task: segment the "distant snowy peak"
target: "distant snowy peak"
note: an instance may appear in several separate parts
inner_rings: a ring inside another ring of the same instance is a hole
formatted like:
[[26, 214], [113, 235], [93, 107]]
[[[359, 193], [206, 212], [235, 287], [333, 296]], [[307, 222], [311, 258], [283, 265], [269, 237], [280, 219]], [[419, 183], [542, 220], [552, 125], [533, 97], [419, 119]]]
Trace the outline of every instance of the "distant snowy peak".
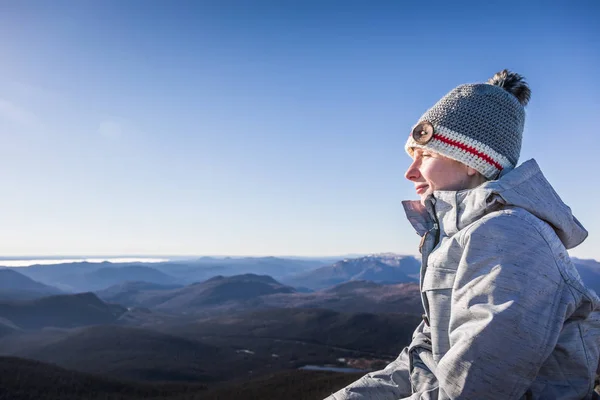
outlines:
[[384, 264], [388, 266], [397, 267], [404, 267], [409, 265], [418, 267], [421, 263], [413, 256], [407, 255], [403, 255], [392, 253], [378, 253], [374, 254], [370, 254], [362, 257], [354, 258], [348, 258], [338, 262], [333, 265], [336, 265], [340, 263], [352, 264], [356, 264], [371, 265], [375, 262]]
[[339, 261], [331, 265], [323, 267], [297, 276], [285, 282], [291, 286], [300, 287], [306, 287], [313, 290], [317, 290], [340, 284], [348, 281], [361, 280], [379, 283], [397, 283], [414, 282], [418, 281], [420, 263], [415, 257], [399, 255], [391, 253], [375, 254], [354, 258], [350, 258]]

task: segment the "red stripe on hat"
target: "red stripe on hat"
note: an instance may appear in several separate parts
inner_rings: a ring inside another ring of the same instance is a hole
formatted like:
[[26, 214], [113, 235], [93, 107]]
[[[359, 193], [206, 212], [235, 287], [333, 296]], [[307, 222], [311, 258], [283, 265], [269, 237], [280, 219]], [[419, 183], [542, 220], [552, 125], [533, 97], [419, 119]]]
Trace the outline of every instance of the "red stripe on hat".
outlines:
[[488, 155], [476, 149], [471, 146], [466, 145], [458, 141], [442, 136], [438, 133], [436, 133], [433, 138], [453, 146], [457, 147], [466, 151], [479, 157], [490, 164], [494, 166], [499, 170], [503, 170], [503, 166], [493, 159]]

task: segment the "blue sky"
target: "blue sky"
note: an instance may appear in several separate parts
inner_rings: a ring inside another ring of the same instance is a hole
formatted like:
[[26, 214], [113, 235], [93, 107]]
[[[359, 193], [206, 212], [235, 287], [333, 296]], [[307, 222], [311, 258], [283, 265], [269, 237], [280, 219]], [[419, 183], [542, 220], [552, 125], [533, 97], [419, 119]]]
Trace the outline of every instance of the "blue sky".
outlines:
[[403, 216], [400, 200], [414, 198], [413, 186], [402, 177], [410, 161], [402, 147], [410, 129], [422, 113], [448, 91], [461, 83], [484, 81], [500, 69], [509, 68], [526, 76], [531, 88], [521, 162], [534, 156], [565, 202], [590, 231], [589, 239], [570, 253], [579, 257], [600, 258], [600, 215], [595, 211], [600, 193], [600, 84], [597, 72], [600, 67], [600, 5], [594, 1], [553, 2], [249, 1], [1, 1], [0, 8], [0, 173], [2, 179], [0, 249], [3, 256], [24, 255], [331, 255], [379, 252], [416, 253], [418, 238]]

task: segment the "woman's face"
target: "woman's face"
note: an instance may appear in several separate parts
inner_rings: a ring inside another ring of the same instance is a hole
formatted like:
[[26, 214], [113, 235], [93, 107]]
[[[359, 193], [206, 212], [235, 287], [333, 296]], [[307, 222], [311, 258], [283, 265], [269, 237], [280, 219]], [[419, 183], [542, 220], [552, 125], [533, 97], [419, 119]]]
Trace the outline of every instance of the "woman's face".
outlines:
[[474, 188], [485, 181], [482, 175], [475, 170], [455, 160], [446, 157], [440, 154], [426, 149], [414, 148], [413, 155], [413, 161], [406, 172], [405, 177], [409, 180], [414, 183], [416, 192], [420, 197], [422, 202], [431, 193], [436, 190], [450, 190], [454, 191]]

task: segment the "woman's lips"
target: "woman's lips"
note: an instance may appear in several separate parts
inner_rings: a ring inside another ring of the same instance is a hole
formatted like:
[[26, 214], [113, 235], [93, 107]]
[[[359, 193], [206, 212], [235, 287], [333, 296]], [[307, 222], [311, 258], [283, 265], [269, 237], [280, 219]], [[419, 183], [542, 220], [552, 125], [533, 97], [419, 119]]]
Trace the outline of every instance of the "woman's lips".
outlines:
[[428, 185], [421, 185], [416, 187], [416, 193], [420, 195], [426, 192], [428, 187]]

